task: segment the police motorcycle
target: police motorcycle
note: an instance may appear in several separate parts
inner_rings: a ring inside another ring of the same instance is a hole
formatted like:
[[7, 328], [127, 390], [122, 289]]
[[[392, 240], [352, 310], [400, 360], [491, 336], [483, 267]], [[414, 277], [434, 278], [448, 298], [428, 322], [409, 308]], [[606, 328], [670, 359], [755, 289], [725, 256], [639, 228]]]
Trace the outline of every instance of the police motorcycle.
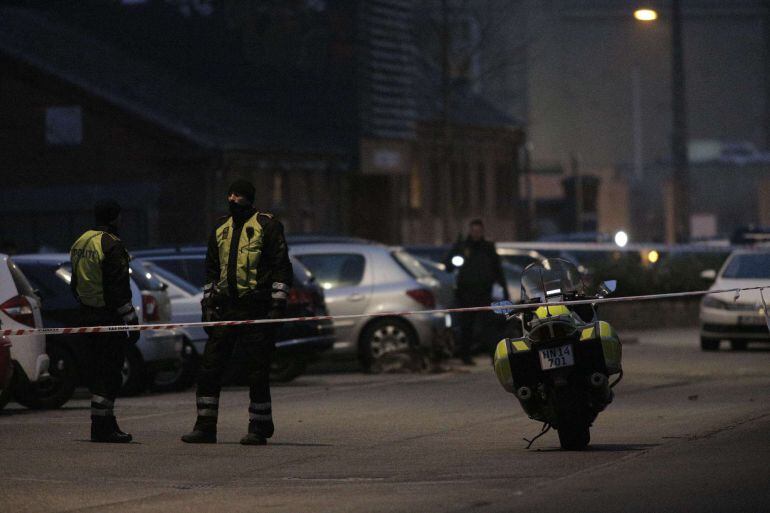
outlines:
[[[522, 272], [521, 287], [521, 302], [533, 305], [530, 309], [514, 310], [499, 308], [495, 311], [506, 316], [506, 322], [521, 322], [523, 336], [519, 338], [505, 338], [498, 343], [494, 356], [494, 369], [500, 383], [507, 392], [514, 394], [529, 417], [544, 423], [541, 432], [529, 442], [528, 448], [551, 428], [557, 429], [561, 448], [565, 450], [583, 450], [590, 443], [590, 427], [599, 414], [612, 402], [614, 395], [612, 389], [622, 378], [621, 356], [622, 352], [620, 341], [612, 327], [608, 323], [598, 319], [596, 305], [591, 303], [576, 305], [550, 305], [548, 303], [584, 300], [603, 297], [615, 290], [616, 281], [608, 281], [599, 285], [597, 293], [590, 297], [586, 296], [584, 285], [577, 269], [572, 263], [561, 259], [548, 259], [530, 265]], [[609, 381], [612, 375], [617, 375], [613, 382]]]

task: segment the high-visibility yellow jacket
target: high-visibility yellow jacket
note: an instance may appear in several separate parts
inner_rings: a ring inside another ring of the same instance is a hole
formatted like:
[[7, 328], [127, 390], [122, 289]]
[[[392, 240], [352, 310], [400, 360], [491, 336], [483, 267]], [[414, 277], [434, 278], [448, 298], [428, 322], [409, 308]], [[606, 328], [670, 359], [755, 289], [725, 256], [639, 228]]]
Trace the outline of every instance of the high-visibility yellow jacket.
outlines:
[[72, 271], [71, 287], [78, 301], [83, 305], [96, 308], [103, 308], [123, 316], [132, 309], [129, 269], [129, 256], [121, 239], [107, 227], [97, 227], [82, 234], [71, 247], [70, 256]]
[[293, 271], [289, 257], [282, 224], [270, 214], [253, 211], [250, 215], [242, 219], [237, 219], [232, 216], [222, 218], [210, 236], [206, 258], [207, 286], [213, 286], [218, 293], [234, 299], [241, 298], [247, 295], [265, 299], [286, 299], [293, 280]]

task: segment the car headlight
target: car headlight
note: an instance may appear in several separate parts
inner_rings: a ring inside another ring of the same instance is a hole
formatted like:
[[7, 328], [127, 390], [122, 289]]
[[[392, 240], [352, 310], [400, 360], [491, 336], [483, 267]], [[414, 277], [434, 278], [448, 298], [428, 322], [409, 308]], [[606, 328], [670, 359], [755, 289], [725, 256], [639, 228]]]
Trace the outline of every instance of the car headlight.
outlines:
[[727, 305], [725, 302], [713, 297], [707, 296], [702, 300], [702, 306], [705, 307], [719, 309], [727, 309]]

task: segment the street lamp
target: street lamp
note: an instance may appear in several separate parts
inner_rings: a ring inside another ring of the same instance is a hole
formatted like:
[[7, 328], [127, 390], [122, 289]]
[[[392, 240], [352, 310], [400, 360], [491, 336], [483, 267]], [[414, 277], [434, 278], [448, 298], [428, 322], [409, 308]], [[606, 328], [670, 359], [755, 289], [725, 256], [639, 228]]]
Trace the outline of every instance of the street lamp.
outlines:
[[657, 20], [659, 14], [654, 9], [644, 8], [639, 8], [634, 12], [634, 16], [637, 20], [646, 22], [653, 21]]
[[[687, 132], [685, 90], [685, 79], [683, 57], [681, 0], [671, 0], [672, 76], [672, 131], [671, 135], [672, 155], [672, 182], [673, 232], [668, 234], [668, 242], [687, 242], [689, 238], [689, 210]], [[634, 13], [635, 19], [645, 22], [655, 21], [658, 17], [657, 11], [647, 8], [639, 8]]]

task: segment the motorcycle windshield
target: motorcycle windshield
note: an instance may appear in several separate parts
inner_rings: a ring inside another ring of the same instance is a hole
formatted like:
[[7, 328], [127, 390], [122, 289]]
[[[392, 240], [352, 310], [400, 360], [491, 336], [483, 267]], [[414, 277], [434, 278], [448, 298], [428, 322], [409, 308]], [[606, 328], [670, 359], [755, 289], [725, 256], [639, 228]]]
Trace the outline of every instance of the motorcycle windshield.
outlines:
[[584, 288], [580, 274], [574, 264], [562, 259], [547, 259], [530, 265], [522, 272], [521, 287], [521, 296], [522, 302], [529, 303], [555, 301], [560, 301], [566, 296], [585, 295]]

